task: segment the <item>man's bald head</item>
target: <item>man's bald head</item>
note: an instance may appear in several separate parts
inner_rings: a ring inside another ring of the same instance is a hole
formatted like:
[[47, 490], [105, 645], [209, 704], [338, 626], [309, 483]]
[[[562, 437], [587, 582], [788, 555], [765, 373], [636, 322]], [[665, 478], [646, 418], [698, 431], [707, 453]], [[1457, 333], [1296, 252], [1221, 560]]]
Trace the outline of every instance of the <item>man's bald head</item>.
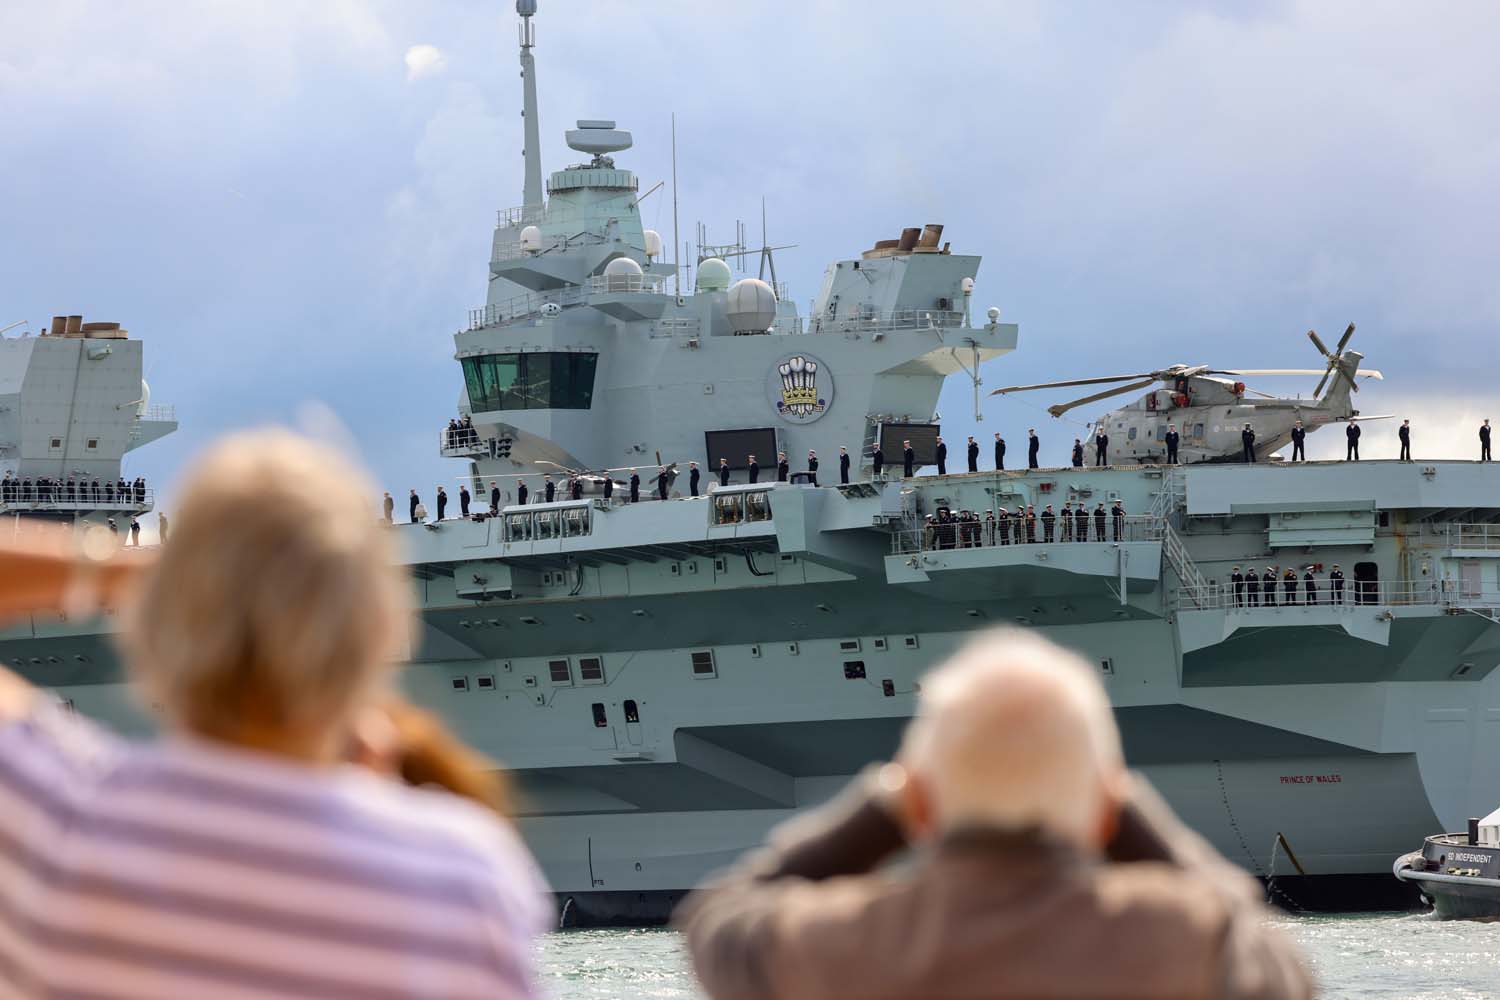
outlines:
[[968, 825], [1019, 829], [1033, 826], [1082, 844], [1095, 845], [1115, 814], [1115, 797], [1125, 774], [1120, 739], [1106, 694], [1090, 667], [1079, 656], [1029, 632], [999, 629], [976, 639], [924, 680], [918, 713], [905, 735], [900, 758], [925, 800], [931, 826], [939, 833]]

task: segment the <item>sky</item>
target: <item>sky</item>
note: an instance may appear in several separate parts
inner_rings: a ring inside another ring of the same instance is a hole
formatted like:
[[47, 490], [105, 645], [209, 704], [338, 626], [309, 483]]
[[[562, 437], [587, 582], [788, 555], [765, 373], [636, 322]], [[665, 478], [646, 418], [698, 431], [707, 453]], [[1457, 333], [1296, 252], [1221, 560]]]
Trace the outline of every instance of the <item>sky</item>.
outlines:
[[[576, 118], [616, 118], [637, 143], [617, 160], [650, 185], [670, 178], [670, 114], [677, 112], [683, 238], [699, 220], [726, 243], [741, 219], [757, 237], [762, 196], [772, 242], [797, 244], [777, 261], [804, 313], [825, 265], [913, 225], [941, 221], [956, 251], [983, 255], [973, 304], [1020, 325], [1019, 350], [984, 367], [986, 387], [1156, 369], [1177, 362], [1229, 367], [1317, 367], [1306, 329], [1332, 342], [1352, 319], [1355, 346], [1387, 380], [1362, 386], [1360, 409], [1412, 418], [1417, 457], [1474, 457], [1478, 421], [1491, 413], [1500, 304], [1495, 248], [1500, 245], [1500, 61], [1494, 58], [1500, 6], [1492, 3], [1278, 2], [1221, 5], [1160, 2], [651, 2], [543, 0], [536, 24], [544, 171], [570, 163], [561, 134]], [[497, 0], [224, 0], [194, 2], [0, 4], [0, 325], [65, 313], [119, 321], [144, 340], [154, 401], [176, 404], [180, 431], [127, 457], [125, 474], [168, 485], [195, 451], [226, 430], [275, 422], [341, 434], [392, 493], [454, 481], [463, 465], [437, 455], [438, 435], [461, 395], [451, 336], [483, 299], [494, 211], [521, 202], [521, 100], [513, 4]], [[1065, 394], [986, 400], [981, 430], [1019, 437], [1036, 424], [1059, 464], [1078, 429], [1043, 414]], [[939, 401], [946, 437], [973, 431], [971, 387], [953, 378]], [[1365, 456], [1395, 455], [1394, 419], [1366, 427]], [[670, 233], [670, 194], [660, 191], [642, 205], [645, 225]], [[1309, 438], [1312, 457], [1343, 451], [1337, 427]], [[1310, 392], [1315, 378], [1252, 381], [1273, 393]]]

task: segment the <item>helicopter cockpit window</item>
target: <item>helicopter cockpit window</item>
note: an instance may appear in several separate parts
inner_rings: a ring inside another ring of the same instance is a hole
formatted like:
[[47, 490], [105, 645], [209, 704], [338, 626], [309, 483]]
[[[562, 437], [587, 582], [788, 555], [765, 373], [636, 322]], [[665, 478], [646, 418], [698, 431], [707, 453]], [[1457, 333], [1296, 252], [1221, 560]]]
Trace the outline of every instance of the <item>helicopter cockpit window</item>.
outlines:
[[558, 516], [559, 512], [555, 510], [538, 512], [535, 516], [535, 530], [537, 539], [545, 539], [558, 537], [559, 531]]
[[508, 540], [513, 541], [524, 540], [530, 538], [530, 525], [531, 515], [528, 513], [506, 514], [506, 536]]
[[1194, 424], [1193, 433], [1194, 438], [1199, 439], [1203, 438], [1204, 434], [1204, 425], [1201, 423]]
[[759, 492], [745, 495], [746, 505], [746, 520], [752, 522], [767, 521], [771, 519], [771, 512], [769, 494], [765, 492]]
[[714, 524], [733, 524], [741, 521], [741, 506], [742, 496], [738, 494], [724, 496], [715, 497], [714, 508]]

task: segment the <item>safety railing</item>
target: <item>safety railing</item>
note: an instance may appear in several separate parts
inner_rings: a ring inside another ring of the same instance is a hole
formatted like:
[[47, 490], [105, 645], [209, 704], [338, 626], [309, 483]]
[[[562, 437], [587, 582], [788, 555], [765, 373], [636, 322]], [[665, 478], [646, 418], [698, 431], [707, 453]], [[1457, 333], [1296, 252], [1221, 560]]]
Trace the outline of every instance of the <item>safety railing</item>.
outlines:
[[175, 406], [168, 404], [153, 404], [146, 407], [139, 415], [139, 419], [149, 422], [176, 422]]
[[1453, 549], [1500, 550], [1500, 524], [1474, 523], [1446, 523], [1428, 526], [1424, 533], [1424, 538], [1433, 538], [1443, 547]]
[[1292, 588], [1284, 576], [1278, 575], [1274, 587], [1268, 588], [1262, 579], [1253, 591], [1247, 583], [1237, 586], [1229, 581], [1211, 582], [1195, 588], [1185, 587], [1178, 590], [1179, 608], [1191, 604], [1193, 608], [1250, 611], [1270, 611], [1281, 609], [1332, 606], [1340, 608], [1391, 607], [1447, 607], [1464, 610], [1500, 609], [1500, 592], [1463, 588], [1453, 581], [1433, 581], [1417, 583], [1373, 581], [1345, 579], [1339, 587], [1324, 574], [1315, 575], [1313, 589], [1309, 591], [1303, 575], [1299, 573]]
[[444, 428], [440, 433], [439, 450], [443, 457], [466, 457], [488, 453], [488, 446], [474, 427], [459, 427], [457, 428]]
[[590, 276], [588, 288], [593, 293], [646, 292], [656, 293], [661, 291], [662, 284], [667, 280], [668, 276], [661, 273], [646, 272], [639, 274], [630, 273], [624, 274], [603, 274]]
[[68, 490], [64, 487], [53, 487], [44, 491], [34, 484], [29, 488], [21, 487], [0, 489], [0, 513], [56, 513], [110, 511], [145, 511], [154, 507], [154, 488], [120, 490], [113, 487], [107, 489], [101, 485], [97, 490], [91, 485], [85, 489]]
[[957, 327], [962, 325], [964, 317], [963, 311], [928, 309], [904, 309], [866, 315], [834, 318], [821, 317], [810, 320], [809, 330], [813, 333], [883, 332], [907, 329], [924, 329]]
[[892, 533], [892, 554], [908, 554], [926, 551], [1011, 546], [1051, 546], [1084, 543], [1088, 544], [1151, 541], [1162, 539], [1163, 521], [1148, 515], [1107, 516], [1101, 521], [1092, 510], [1082, 523], [1075, 517], [1063, 518], [1060, 514], [1050, 523], [1039, 514], [1034, 519], [1013, 515], [1003, 518], [980, 515], [976, 517], [929, 521], [913, 528], [903, 528]]

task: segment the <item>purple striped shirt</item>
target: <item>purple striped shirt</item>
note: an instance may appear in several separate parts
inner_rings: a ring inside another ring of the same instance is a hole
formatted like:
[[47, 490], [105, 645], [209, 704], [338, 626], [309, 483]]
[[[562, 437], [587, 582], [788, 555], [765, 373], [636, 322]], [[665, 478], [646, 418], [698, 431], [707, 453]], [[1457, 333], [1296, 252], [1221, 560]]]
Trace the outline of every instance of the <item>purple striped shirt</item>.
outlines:
[[457, 997], [513, 998], [533, 996], [532, 942], [551, 914], [543, 879], [514, 831], [482, 808], [445, 794], [410, 788], [353, 766], [317, 770], [269, 755], [182, 739], [130, 744], [46, 703], [26, 718], [0, 726], [0, 997], [356, 997], [360, 998]]

